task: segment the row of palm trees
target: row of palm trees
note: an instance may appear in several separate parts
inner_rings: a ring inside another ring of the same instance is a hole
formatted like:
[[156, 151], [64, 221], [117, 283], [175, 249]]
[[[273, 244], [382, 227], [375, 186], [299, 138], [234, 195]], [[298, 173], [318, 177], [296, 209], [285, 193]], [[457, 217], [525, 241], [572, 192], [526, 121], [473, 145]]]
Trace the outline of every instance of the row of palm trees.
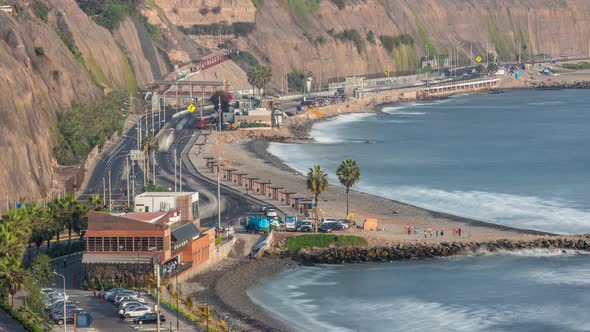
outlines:
[[[339, 181], [346, 189], [346, 213], [347, 219], [349, 214], [349, 196], [351, 187], [358, 183], [360, 180], [360, 169], [355, 160], [349, 158], [344, 160], [343, 160], [337, 169], [336, 173]], [[328, 189], [329, 185], [327, 173], [317, 164], [310, 168], [307, 177], [306, 185], [308, 190], [314, 194], [315, 211], [316, 221], [318, 217], [318, 212], [319, 196]]]
[[20, 208], [8, 211], [0, 221], [0, 297], [5, 300], [8, 294], [12, 296], [22, 287], [26, 273], [22, 264], [27, 245], [30, 249], [32, 243], [36, 244], [38, 253], [43, 242], [47, 241], [48, 250], [52, 239], [56, 236], [58, 241], [61, 233], [67, 228], [69, 241], [73, 232], [79, 232], [87, 227], [87, 213], [89, 209], [99, 210], [102, 204], [100, 197], [91, 197], [90, 206], [78, 202], [75, 196], [67, 194], [62, 198], [56, 198], [45, 207], [34, 204], [28, 204]]

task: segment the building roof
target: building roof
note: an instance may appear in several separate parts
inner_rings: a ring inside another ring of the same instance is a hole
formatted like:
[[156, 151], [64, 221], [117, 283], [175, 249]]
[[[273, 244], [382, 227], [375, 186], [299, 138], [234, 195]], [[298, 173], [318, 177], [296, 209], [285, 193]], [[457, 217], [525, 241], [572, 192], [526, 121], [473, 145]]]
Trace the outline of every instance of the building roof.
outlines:
[[287, 195], [293, 195], [297, 194], [297, 192], [285, 190], [283, 190], [281, 191], [280, 192]]
[[238, 172], [236, 173], [234, 173], [234, 175], [239, 176], [243, 176], [248, 174], [249, 173]]
[[184, 242], [188, 243], [196, 236], [198, 236], [201, 232], [195, 224], [190, 222], [176, 228], [172, 230], [172, 236], [177, 240], [175, 245], [180, 245]]
[[129, 212], [123, 215], [124, 218], [129, 219], [146, 222], [153, 223], [155, 223], [168, 214], [167, 210], [166, 212]]
[[145, 222], [127, 218], [123, 216], [115, 216], [105, 213], [90, 211], [88, 214], [88, 231], [117, 230], [142, 231], [145, 230], [165, 230], [167, 226], [158, 224], [152, 224]]
[[111, 254], [97, 253], [87, 253], [87, 252], [83, 254], [83, 258], [82, 263], [88, 264], [89, 263], [100, 264], [100, 263], [104, 264], [109, 263], [113, 264], [122, 263], [120, 264], [129, 263], [150, 263], [150, 264], [154, 262], [154, 258], [157, 254], [125, 254], [115, 253]]
[[141, 194], [137, 195], [137, 197], [179, 197], [191, 195], [195, 194], [197, 192], [146, 192]]
[[284, 189], [284, 187], [282, 186], [269, 186], [271, 190], [272, 189], [274, 190], [279, 189]]

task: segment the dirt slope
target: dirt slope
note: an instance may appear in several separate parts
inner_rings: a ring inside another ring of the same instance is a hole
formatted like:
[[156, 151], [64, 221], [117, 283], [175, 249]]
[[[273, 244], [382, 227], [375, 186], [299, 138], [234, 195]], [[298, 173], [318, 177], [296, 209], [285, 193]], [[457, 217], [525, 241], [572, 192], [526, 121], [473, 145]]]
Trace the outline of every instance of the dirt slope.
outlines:
[[[37, 17], [31, 7], [32, 2], [16, 0], [3, 1], [15, 6], [17, 14], [13, 16], [0, 11], [0, 92], [0, 137], [0, 213], [5, 210], [7, 201], [13, 206], [14, 202], [36, 200], [48, 196], [51, 188], [57, 191], [57, 184], [52, 186], [51, 182], [56, 178], [52, 171], [56, 165], [52, 150], [57, 138], [56, 125], [56, 112], [68, 109], [72, 103], [90, 102], [104, 93], [113, 89], [126, 90], [133, 94], [147, 83], [168, 73], [174, 61], [181, 63], [200, 56], [205, 53], [202, 48], [180, 33], [157, 8], [145, 7], [146, 16], [161, 29], [161, 38], [154, 43], [143, 26], [134, 19], [127, 18], [116, 31], [112, 32], [98, 25], [82, 11], [74, 0], [40, 0], [50, 8], [46, 23]], [[79, 54], [72, 52], [72, 44]], [[168, 54], [176, 55], [172, 61]]]
[[[275, 83], [279, 83], [285, 72], [293, 70], [311, 70], [319, 79], [320, 63], [319, 56], [323, 59], [324, 78], [353, 74], [380, 73], [387, 69], [391, 71], [414, 71], [417, 66], [417, 56], [427, 54], [447, 54], [459, 50], [460, 61], [466, 63], [471, 61], [471, 48], [475, 56], [485, 54], [486, 46], [500, 55], [503, 60], [513, 60], [518, 52], [518, 45], [527, 45], [521, 51], [525, 56], [545, 53], [549, 56], [570, 55], [588, 55], [590, 38], [590, 1], [584, 0], [354, 0], [345, 0], [346, 6], [340, 11], [332, 1], [321, 0], [318, 7], [313, 7], [314, 0], [261, 1], [262, 5], [255, 9], [256, 30], [247, 37], [238, 39], [242, 48], [251, 51], [260, 60], [268, 59], [273, 68]], [[169, 1], [158, 0], [158, 4], [166, 2], [166, 12], [175, 24], [186, 26], [208, 23], [216, 16], [209, 13], [204, 20], [199, 12], [204, 6], [198, 0], [183, 0]], [[380, 44], [379, 35], [396, 36], [409, 33], [414, 38], [414, 47], [400, 47], [390, 53]], [[363, 37], [366, 51], [359, 54], [352, 42], [340, 40], [334, 36], [346, 29], [356, 29]], [[230, 19], [226, 18], [221, 10], [219, 21], [248, 21], [252, 6], [233, 7]], [[376, 36], [374, 45], [368, 42], [365, 35], [372, 30]], [[230, 1], [220, 1], [222, 8]], [[206, 42], [210, 37], [197, 37]]]

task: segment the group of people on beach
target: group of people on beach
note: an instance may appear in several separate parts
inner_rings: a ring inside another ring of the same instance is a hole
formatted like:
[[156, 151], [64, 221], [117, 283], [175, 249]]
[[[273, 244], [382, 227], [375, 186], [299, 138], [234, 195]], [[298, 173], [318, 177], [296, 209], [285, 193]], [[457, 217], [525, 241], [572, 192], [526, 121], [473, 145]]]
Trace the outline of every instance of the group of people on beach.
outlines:
[[[443, 237], [445, 232], [444, 230], [434, 230], [434, 232], [432, 228], [424, 228], [423, 232], [424, 236], [424, 238], [432, 238], [433, 236], [438, 237]], [[414, 226], [410, 225], [406, 225], [404, 229], [405, 229], [405, 233], [409, 235], [416, 234], [416, 235], [420, 233], [420, 229]], [[461, 237], [462, 232], [461, 228], [454, 228], [450, 231], [452, 235]]]

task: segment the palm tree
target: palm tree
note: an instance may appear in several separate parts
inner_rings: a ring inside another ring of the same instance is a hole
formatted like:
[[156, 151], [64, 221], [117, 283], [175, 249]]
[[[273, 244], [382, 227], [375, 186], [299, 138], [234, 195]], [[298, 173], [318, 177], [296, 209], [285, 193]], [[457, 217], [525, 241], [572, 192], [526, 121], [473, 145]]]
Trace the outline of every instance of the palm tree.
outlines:
[[[158, 144], [156, 138], [148, 135], [144, 140], [142, 147], [142, 149], [145, 153], [146, 159], [146, 173], [149, 166], [149, 162], [151, 154], [155, 152], [158, 147]], [[156, 167], [153, 164], [153, 160], [152, 162], [152, 167]], [[148, 178], [149, 180], [149, 175]]]
[[8, 256], [0, 260], [0, 293], [4, 294], [8, 293], [11, 297], [11, 306], [14, 307], [14, 296], [24, 285], [26, 273], [21, 264], [21, 259], [14, 256]]
[[256, 65], [251, 67], [247, 73], [247, 77], [248, 81], [251, 85], [256, 87], [259, 89], [259, 93], [261, 93], [261, 89], [265, 87], [267, 83], [271, 80], [272, 76], [272, 71], [271, 67], [268, 67], [260, 65]]
[[337, 170], [337, 175], [339, 180], [342, 185], [346, 187], [346, 213], [347, 219], [349, 214], [349, 193], [352, 186], [360, 181], [360, 169], [354, 160], [349, 158], [341, 162], [341, 163]]
[[6, 223], [4, 218], [4, 222], [0, 224], [0, 260], [4, 257], [22, 257], [24, 250], [24, 243], [22, 235], [20, 233], [17, 225], [10, 223]]
[[329, 185], [327, 175], [324, 170], [322, 170], [320, 166], [316, 164], [313, 168], [310, 169], [307, 175], [307, 182], [306, 180], [307, 189], [314, 194], [316, 226], [317, 229], [318, 216], [319, 200], [320, 194], [327, 190]]
[[98, 194], [91, 195], [88, 199], [90, 205], [90, 209], [93, 211], [99, 211], [103, 209], [104, 207], [104, 201], [102, 197]]
[[71, 243], [72, 230], [79, 227], [82, 222], [82, 211], [80, 207], [80, 204], [75, 196], [67, 193], [63, 200], [64, 214], [64, 224], [68, 229], [68, 239]]
[[51, 217], [47, 209], [40, 209], [35, 212], [34, 218], [31, 221], [31, 240], [37, 247], [37, 252], [39, 252], [42, 243], [47, 240], [51, 240], [53, 235], [53, 231], [51, 223]]

